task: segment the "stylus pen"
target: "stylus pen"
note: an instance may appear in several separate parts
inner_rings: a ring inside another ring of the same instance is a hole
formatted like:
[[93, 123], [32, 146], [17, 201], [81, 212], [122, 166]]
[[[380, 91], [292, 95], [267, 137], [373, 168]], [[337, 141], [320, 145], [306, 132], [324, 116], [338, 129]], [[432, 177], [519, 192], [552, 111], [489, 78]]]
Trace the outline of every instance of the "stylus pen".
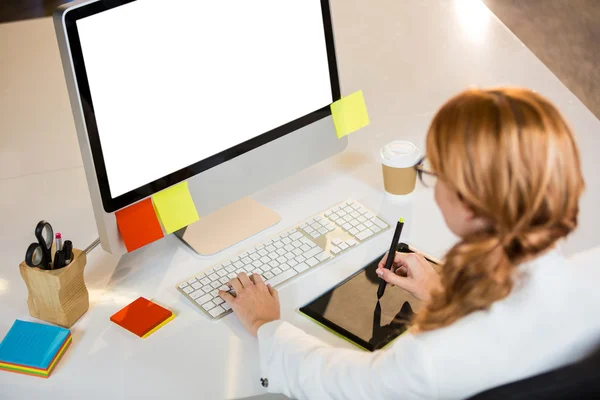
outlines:
[[[398, 244], [403, 227], [404, 223], [404, 219], [400, 218], [396, 226], [393, 238], [388, 255], [385, 266], [384, 268], [390, 270], [394, 260]], [[384, 294], [386, 287], [386, 282], [382, 277], [378, 289], [377, 296], [379, 300]]]

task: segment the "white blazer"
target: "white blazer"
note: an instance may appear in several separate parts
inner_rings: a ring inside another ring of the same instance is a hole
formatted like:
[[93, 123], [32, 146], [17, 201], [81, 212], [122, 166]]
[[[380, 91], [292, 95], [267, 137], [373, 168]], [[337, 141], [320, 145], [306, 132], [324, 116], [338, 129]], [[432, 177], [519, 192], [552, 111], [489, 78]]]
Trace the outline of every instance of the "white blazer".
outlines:
[[559, 250], [553, 250], [519, 267], [521, 276], [511, 294], [506, 298], [493, 304], [489, 310], [472, 313], [447, 327], [420, 334], [405, 333], [386, 349], [371, 353], [359, 350], [333, 348], [286, 322], [276, 321], [263, 325], [258, 332], [262, 376], [269, 392], [282, 393], [294, 399], [462, 399], [490, 388], [538, 374], [581, 359], [600, 344], [600, 263], [598, 259], [575, 263], [563, 257]]

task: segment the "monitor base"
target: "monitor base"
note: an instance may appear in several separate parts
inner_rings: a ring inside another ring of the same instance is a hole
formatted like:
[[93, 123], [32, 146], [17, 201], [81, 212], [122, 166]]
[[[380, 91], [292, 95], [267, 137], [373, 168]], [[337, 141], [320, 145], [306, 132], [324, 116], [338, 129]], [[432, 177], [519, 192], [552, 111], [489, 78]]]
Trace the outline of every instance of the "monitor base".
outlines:
[[222, 251], [276, 224], [281, 220], [279, 214], [248, 197], [245, 197], [202, 217], [198, 221], [175, 233], [180, 239], [197, 253], [204, 256], [213, 255]]

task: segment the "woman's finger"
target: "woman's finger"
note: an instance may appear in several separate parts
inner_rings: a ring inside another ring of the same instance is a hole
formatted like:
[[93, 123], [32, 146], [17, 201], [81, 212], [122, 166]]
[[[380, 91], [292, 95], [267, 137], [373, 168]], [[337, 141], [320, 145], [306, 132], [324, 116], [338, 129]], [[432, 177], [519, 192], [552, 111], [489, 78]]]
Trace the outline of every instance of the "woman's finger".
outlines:
[[234, 297], [229, 293], [225, 291], [221, 290], [220, 290], [218, 294], [224, 301], [231, 306], [231, 304], [235, 301], [235, 297]]
[[231, 287], [235, 290], [236, 293], [240, 293], [242, 291], [243, 287], [243, 286], [238, 277], [231, 279], [228, 284]]
[[[240, 281], [244, 288], [245, 287], [249, 287], [253, 285], [249, 278], [245, 272], [243, 272], [238, 275], [239, 282]], [[237, 293], [237, 290], [236, 291]]]
[[265, 285], [264, 281], [261, 275], [256, 273], [253, 273], [250, 278], [255, 285], [259, 287], [264, 287]]
[[407, 278], [399, 276], [393, 272], [384, 268], [379, 268], [376, 272], [379, 277], [383, 279], [388, 283], [397, 286], [410, 292], [412, 292], [413, 284], [409, 277]]
[[271, 295], [275, 300], [279, 301], [278, 291], [269, 284], [268, 283], [267, 287]]

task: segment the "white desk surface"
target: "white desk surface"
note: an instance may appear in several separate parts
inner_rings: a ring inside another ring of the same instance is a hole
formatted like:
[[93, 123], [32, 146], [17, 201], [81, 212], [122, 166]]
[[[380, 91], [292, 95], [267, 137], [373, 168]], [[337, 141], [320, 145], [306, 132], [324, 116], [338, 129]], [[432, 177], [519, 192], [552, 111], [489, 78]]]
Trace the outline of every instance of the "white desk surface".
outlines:
[[[372, 121], [371, 125], [350, 137], [348, 150], [254, 194], [254, 198], [281, 213], [282, 223], [213, 258], [198, 257], [171, 236], [119, 259], [98, 248], [89, 255], [84, 278], [90, 292], [90, 310], [72, 327], [73, 343], [49, 380], [0, 372], [0, 396], [4, 399], [82, 398], [97, 399], [197, 398], [202, 399], [238, 398], [261, 394], [256, 340], [244, 332], [232, 314], [216, 324], [204, 317], [173, 288], [181, 280], [341, 200], [353, 197], [392, 221], [401, 215], [408, 221], [402, 238], [423, 250], [439, 257], [455, 240], [444, 225], [430, 191], [418, 188], [409, 199], [398, 203], [384, 196], [378, 154], [379, 147], [394, 139], [410, 139], [423, 149], [426, 129], [433, 113], [448, 97], [470, 85], [521, 85], [537, 90], [555, 102], [576, 131], [588, 187], [581, 204], [580, 227], [565, 246], [569, 254], [598, 245], [600, 190], [600, 123], [522, 43], [478, 1], [381, 1], [376, 7], [370, 1], [331, 0], [338, 58], [343, 95], [363, 89]], [[0, 338], [17, 318], [30, 320], [26, 304], [27, 292], [17, 268], [29, 243], [34, 240], [33, 229], [38, 220], [45, 219], [82, 249], [97, 237], [51, 19], [47, 18], [0, 25], [0, 223], [0, 255]], [[389, 239], [385, 234], [280, 288], [282, 317], [335, 346], [351, 346], [298, 314], [297, 308], [346, 277], [385, 250]], [[144, 341], [109, 322], [109, 316], [140, 295], [155, 299], [175, 312], [178, 318]]]

